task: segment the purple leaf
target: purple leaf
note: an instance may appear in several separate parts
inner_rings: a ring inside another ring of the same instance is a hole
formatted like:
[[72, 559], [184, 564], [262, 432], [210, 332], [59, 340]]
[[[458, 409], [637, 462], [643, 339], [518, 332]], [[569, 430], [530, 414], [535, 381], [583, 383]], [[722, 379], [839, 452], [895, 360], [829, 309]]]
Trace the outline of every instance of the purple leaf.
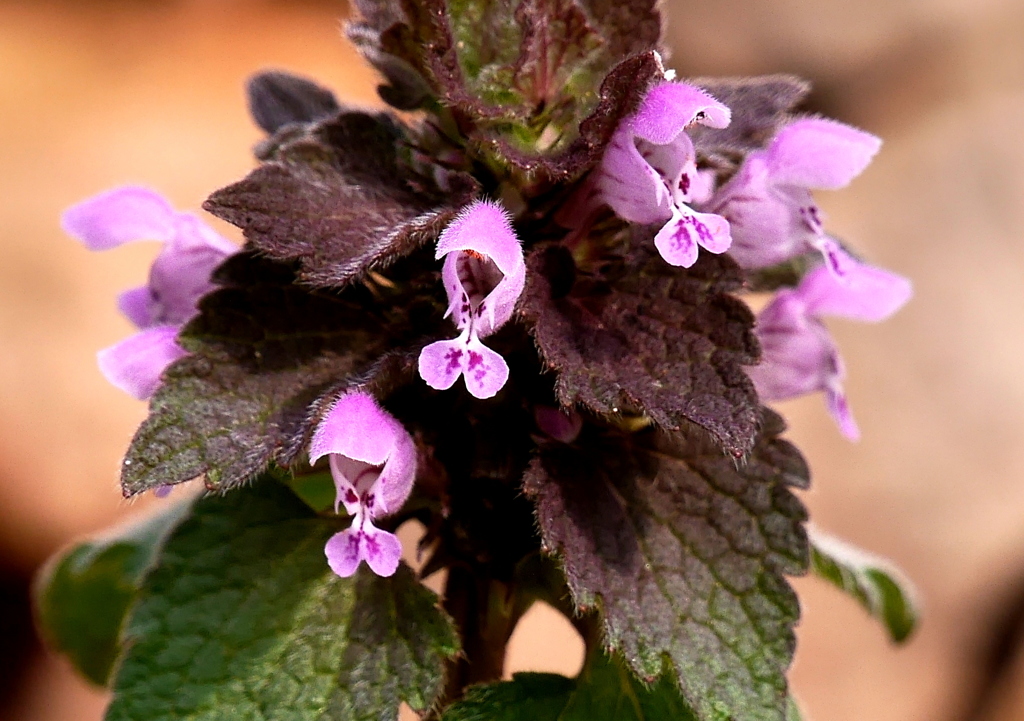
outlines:
[[605, 644], [623, 654], [639, 677], [653, 679], [663, 674], [666, 657], [687, 701], [702, 719], [732, 718], [784, 720], [787, 696], [786, 676], [795, 645], [793, 632], [800, 606], [782, 574], [805, 574], [809, 562], [804, 509], [786, 486], [807, 487], [808, 471], [796, 448], [776, 437], [784, 428], [778, 416], [766, 411], [766, 423], [744, 464], [723, 455], [702, 430], [688, 425], [679, 433], [600, 431], [589, 429], [573, 445], [549, 444], [541, 449], [524, 478], [524, 490], [535, 501], [537, 518], [545, 546], [560, 558], [575, 604], [582, 611], [597, 607], [602, 618]]
[[652, 252], [650, 235], [639, 234], [626, 257], [607, 264], [595, 278], [568, 284], [569, 290], [554, 292], [573, 260], [560, 248], [537, 249], [528, 260], [529, 275], [520, 310], [536, 341], [544, 364], [556, 374], [555, 390], [562, 405], [570, 407], [579, 402], [602, 414], [643, 413], [662, 427], [675, 429], [688, 420], [702, 426], [730, 453], [740, 457], [751, 449], [760, 417], [758, 398], [742, 367], [756, 360], [760, 351], [753, 332], [753, 315], [743, 303], [726, 294], [741, 285], [740, 270], [725, 256], [703, 256], [689, 271], [669, 267]]
[[[404, 142], [402, 128], [388, 116], [352, 112], [317, 125], [299, 137], [288, 140], [272, 154], [272, 159], [257, 168], [246, 179], [214, 193], [203, 205], [208, 211], [242, 228], [248, 241], [261, 253], [276, 260], [301, 262], [300, 281], [315, 287], [339, 287], [371, 268], [381, 267], [435, 239], [441, 230], [477, 192], [476, 182], [464, 175], [438, 170], [447, 187], [439, 187], [403, 167], [397, 157], [397, 146]], [[414, 189], [425, 186], [429, 192]]]

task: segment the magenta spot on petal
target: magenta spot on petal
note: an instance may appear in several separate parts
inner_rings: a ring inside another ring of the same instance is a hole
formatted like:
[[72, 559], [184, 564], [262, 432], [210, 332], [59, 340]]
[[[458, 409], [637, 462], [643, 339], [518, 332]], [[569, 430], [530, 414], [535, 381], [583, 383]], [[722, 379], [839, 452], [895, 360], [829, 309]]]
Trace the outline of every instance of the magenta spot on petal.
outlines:
[[363, 503], [368, 510], [372, 509], [374, 505], [375, 500], [375, 496], [371, 493], [367, 493], [364, 498]]
[[357, 494], [351, 489], [346, 490], [345, 503], [349, 505], [356, 503], [359, 500]]
[[679, 185], [679, 189], [683, 195], [688, 194], [690, 188], [691, 182], [688, 174], [684, 173], [680, 179]]
[[377, 540], [373, 536], [363, 535], [364, 546], [366, 551], [365, 556], [378, 556], [380, 553], [380, 546]]
[[683, 215], [676, 226], [676, 231], [673, 235], [674, 247], [678, 249], [683, 246], [682, 239], [691, 240], [692, 238], [690, 227], [695, 231], [698, 237], [698, 242], [703, 245], [713, 242], [713, 235], [705, 224], [697, 220], [696, 216], [690, 215]]
[[802, 207], [799, 211], [806, 224], [816, 233], [821, 232], [823, 225], [820, 216], [818, 208], [812, 205], [813, 206]]
[[471, 372], [483, 363], [483, 359], [482, 355], [478, 353], [473, 351], [469, 351], [469, 357], [468, 368]]
[[452, 371], [457, 370], [461, 364], [462, 350], [457, 348], [452, 348], [447, 351], [444, 357], [447, 362], [447, 370]]

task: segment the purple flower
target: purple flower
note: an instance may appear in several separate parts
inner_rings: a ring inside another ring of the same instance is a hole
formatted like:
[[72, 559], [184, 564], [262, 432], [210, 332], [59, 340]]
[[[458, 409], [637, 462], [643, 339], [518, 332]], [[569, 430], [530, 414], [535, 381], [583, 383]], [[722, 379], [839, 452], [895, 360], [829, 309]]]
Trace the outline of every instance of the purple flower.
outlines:
[[460, 376], [464, 376], [467, 388], [472, 395], [480, 399], [492, 397], [504, 386], [509, 374], [508, 366], [499, 354], [483, 345], [480, 339], [492, 333], [509, 320], [525, 283], [525, 264], [521, 245], [512, 228], [507, 212], [498, 204], [486, 201], [474, 201], [441, 233], [436, 250], [436, 259], [445, 256], [442, 275], [449, 302], [448, 310], [461, 334], [457, 339], [435, 342], [422, 349], [418, 363], [420, 375], [429, 386], [439, 390], [449, 389]]
[[160, 240], [165, 246], [151, 265], [149, 284], [120, 293], [117, 307], [142, 331], [97, 354], [100, 370], [112, 384], [139, 399], [149, 398], [159, 385], [161, 373], [170, 363], [186, 354], [175, 340], [180, 327], [195, 315], [198, 299], [213, 288], [210, 278], [212, 270], [238, 249], [190, 214], [176, 212], [161, 195], [143, 188], [129, 186], [106, 192], [69, 208], [62, 217], [63, 230], [82, 241], [90, 250], [105, 250], [138, 240]]
[[864, 170], [880, 147], [881, 141], [874, 136], [838, 122], [808, 117], [789, 124], [778, 133], [766, 149], [749, 154], [737, 174], [717, 192], [705, 208], [725, 217], [731, 225], [733, 242], [730, 253], [742, 267], [753, 269], [771, 266], [813, 249], [821, 250], [831, 270], [841, 276], [845, 272], [838, 243], [824, 233], [821, 213], [811, 196], [810, 189], [840, 189]]
[[699, 246], [713, 253], [724, 253], [731, 245], [729, 222], [717, 215], [693, 211], [687, 204], [705, 199], [710, 190], [708, 176], [697, 172], [695, 149], [684, 129], [695, 122], [719, 129], [730, 123], [730, 110], [700, 89], [683, 83], [666, 82], [653, 88], [644, 99], [637, 113], [623, 120], [617, 129], [593, 178], [592, 199], [611, 207], [619, 217], [631, 222], [647, 224], [664, 223], [654, 242], [663, 258], [674, 266], [690, 267], [696, 262]]
[[844, 436], [852, 440], [859, 439], [859, 431], [848, 406], [843, 389], [845, 370], [838, 350], [821, 320], [821, 316], [837, 316], [868, 322], [879, 322], [889, 317], [907, 302], [913, 293], [910, 282], [901, 276], [861, 263], [838, 251], [846, 274], [840, 279], [823, 264], [809, 272], [796, 289], [783, 289], [758, 315], [756, 331], [762, 345], [762, 363], [746, 369], [763, 401], [780, 401], [817, 391], [824, 391], [828, 408]]
[[401, 544], [396, 536], [373, 526], [373, 520], [397, 512], [410, 494], [416, 473], [417, 451], [411, 436], [397, 420], [382, 409], [373, 397], [364, 392], [352, 392], [339, 399], [318, 426], [311, 441], [309, 454], [311, 464], [327, 454], [337, 493], [335, 511], [342, 504], [353, 519], [350, 527], [330, 538], [324, 549], [330, 568], [341, 577], [352, 576], [363, 560], [379, 576], [391, 576], [397, 568], [401, 553]]

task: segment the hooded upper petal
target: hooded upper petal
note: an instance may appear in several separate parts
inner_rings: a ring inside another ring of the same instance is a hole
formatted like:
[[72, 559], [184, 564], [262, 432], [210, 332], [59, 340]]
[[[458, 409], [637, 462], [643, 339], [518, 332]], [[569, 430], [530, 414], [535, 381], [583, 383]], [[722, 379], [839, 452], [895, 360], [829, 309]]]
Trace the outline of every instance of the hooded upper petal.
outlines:
[[373, 396], [363, 391], [354, 391], [341, 396], [328, 411], [314, 432], [309, 449], [310, 462], [314, 463], [327, 454], [337, 454], [372, 465], [383, 465], [394, 450], [397, 437], [408, 433], [397, 420], [381, 408]]
[[645, 97], [631, 122], [632, 131], [635, 136], [659, 145], [665, 145], [673, 141], [687, 126], [696, 123], [715, 128], [724, 128], [729, 125], [732, 111], [705, 91], [695, 86], [679, 82], [666, 82], [652, 88]]
[[811, 189], [838, 189], [846, 186], [866, 168], [880, 148], [881, 140], [873, 135], [836, 121], [819, 118], [806, 118], [792, 122], [779, 131], [766, 152], [768, 170], [772, 183], [780, 185], [790, 185]]
[[502, 206], [488, 200], [477, 200], [466, 207], [441, 233], [436, 250], [436, 258], [445, 258], [442, 274], [449, 301], [449, 313], [453, 314], [457, 327], [462, 330], [469, 324], [472, 314], [477, 337], [485, 337], [508, 321], [525, 285], [526, 269], [521, 244], [513, 229], [508, 214]]
[[62, 226], [67, 233], [79, 239], [91, 250], [104, 250], [138, 240], [151, 240], [168, 241], [174, 236], [176, 224], [176, 212], [164, 198], [151, 190], [134, 186], [127, 186], [102, 193], [79, 203], [67, 209], [62, 216]]
[[414, 483], [417, 464], [417, 453], [414, 441], [399, 421], [382, 409], [370, 394], [357, 391], [345, 394], [332, 406], [314, 432], [309, 451], [310, 462], [314, 463], [325, 455], [331, 455], [331, 468], [338, 492], [338, 499], [351, 514], [367, 504], [369, 496], [374, 496], [366, 511], [371, 518], [387, 515], [396, 511], [407, 498]]

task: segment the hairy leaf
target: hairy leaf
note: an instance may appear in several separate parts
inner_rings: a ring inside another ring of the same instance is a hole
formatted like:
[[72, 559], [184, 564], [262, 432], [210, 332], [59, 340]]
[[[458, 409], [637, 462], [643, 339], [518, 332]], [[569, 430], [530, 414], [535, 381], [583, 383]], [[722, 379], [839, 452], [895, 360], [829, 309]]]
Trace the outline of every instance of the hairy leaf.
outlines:
[[603, 620], [606, 643], [621, 652], [639, 675], [650, 680], [664, 673], [666, 658], [676, 674], [684, 697], [702, 721], [726, 718], [784, 721], [787, 702], [785, 671], [790, 664], [795, 644], [792, 629], [799, 615], [798, 601], [782, 575], [805, 573], [809, 561], [803, 507], [786, 486], [806, 486], [807, 469], [795, 447], [775, 437], [782, 429], [781, 419], [766, 410], [766, 425], [746, 462], [740, 465], [723, 454], [702, 430], [692, 427], [673, 435], [650, 430], [631, 435], [618, 431], [588, 431], [575, 445], [551, 444], [541, 450], [526, 475], [523, 488], [535, 501], [544, 545], [559, 555], [576, 604], [581, 609], [597, 606]]
[[556, 392], [565, 406], [581, 403], [602, 414], [641, 412], [665, 428], [675, 429], [688, 420], [705, 427], [729, 453], [740, 457], [751, 449], [760, 415], [756, 393], [742, 366], [758, 362], [759, 347], [752, 331], [754, 317], [746, 305], [726, 293], [740, 286], [742, 274], [728, 257], [703, 253], [694, 268], [686, 270], [671, 267], [654, 254], [648, 234], [637, 238], [627, 257], [606, 266], [596, 274], [572, 283], [569, 292], [553, 287], [566, 282], [555, 277], [573, 273], [572, 259], [560, 247], [538, 249], [529, 257], [530, 276], [519, 309], [531, 327], [544, 362], [557, 373]]
[[248, 81], [246, 87], [250, 112], [258, 126], [270, 134], [275, 133], [283, 126], [294, 123], [310, 123], [332, 117], [338, 113], [341, 108], [332, 92], [305, 78], [280, 71], [265, 71], [251, 77]]
[[50, 561], [41, 573], [35, 588], [35, 605], [44, 636], [52, 648], [66, 655], [78, 671], [96, 685], [106, 685], [121, 649], [121, 633], [125, 618], [146, 573], [156, 561], [160, 548], [171, 530], [184, 517], [190, 506], [188, 502], [174, 504], [159, 515], [128, 527], [115, 529], [106, 537], [79, 543]]
[[810, 90], [809, 83], [797, 77], [786, 75], [769, 75], [747, 78], [729, 78], [697, 79], [688, 81], [703, 88], [733, 111], [729, 127], [718, 129], [697, 125], [686, 129], [699, 155], [712, 156], [724, 153], [745, 153], [762, 148], [788, 119], [790, 111], [800, 103]]
[[613, 7], [604, 0], [520, 0], [511, 3], [504, 0], [393, 0], [381, 2], [359, 1], [362, 19], [349, 26], [349, 35], [370, 61], [388, 77], [391, 85], [381, 91], [402, 105], [422, 96], [413, 78], [425, 78], [442, 105], [453, 110], [471, 141], [478, 141], [515, 166], [530, 173], [538, 170], [558, 179], [576, 178], [596, 159], [618, 121], [634, 108], [661, 66], [653, 58], [660, 34], [660, 15], [652, 0], [636, 0]]
[[305, 447], [315, 419], [310, 405], [330, 390], [353, 382], [384, 381], [415, 372], [416, 351], [441, 320], [444, 304], [436, 272], [426, 258], [413, 258], [428, 269], [420, 275], [402, 275], [411, 262], [392, 268], [393, 287], [353, 285], [340, 294], [309, 290], [294, 283], [294, 274], [288, 267], [243, 253], [229, 260], [218, 277], [226, 286], [202, 299], [199, 316], [184, 329], [179, 342], [191, 353], [165, 371], [163, 383], [151, 401], [150, 414], [135, 435], [122, 467], [122, 488], [127, 497], [163, 484], [174, 484], [205, 474], [208, 487], [225, 490], [240, 485], [274, 462], [287, 467]]
[[537, 154], [522, 150], [507, 140], [497, 136], [492, 139], [500, 155], [513, 165], [530, 173], [539, 172], [554, 180], [565, 182], [574, 180], [598, 162], [620, 121], [635, 111], [651, 86], [663, 76], [664, 70], [657, 55], [650, 51], [623, 60], [610, 71], [601, 84], [598, 101], [592, 112], [580, 122], [578, 134], [564, 150], [556, 154]]
[[535, 673], [516, 673], [512, 681], [471, 688], [465, 699], [451, 707], [442, 717], [442, 721], [693, 721], [693, 715], [680, 695], [676, 683], [667, 675], [662, 677], [652, 686], [646, 686], [629, 671], [622, 660], [596, 651], [575, 680], [557, 674]]
[[443, 188], [414, 174], [399, 161], [398, 147], [406, 141], [402, 127], [389, 116], [347, 111], [330, 120], [312, 126], [297, 135], [286, 132], [274, 149], [265, 151], [270, 158], [241, 181], [213, 193], [203, 206], [207, 211], [241, 228], [252, 246], [267, 257], [283, 261], [300, 261], [300, 281], [315, 287], [339, 287], [372, 267], [382, 266], [434, 239], [460, 208], [474, 197], [479, 186], [468, 176], [438, 169]]
[[223, 718], [328, 721], [396, 720], [401, 700], [422, 711], [432, 704], [443, 684], [443, 661], [458, 651], [454, 628], [436, 605], [436, 599], [403, 564], [392, 578], [380, 578], [363, 570], [351, 579], [339, 579], [329, 569], [323, 554], [324, 543], [339, 528], [335, 519], [320, 519], [285, 488], [272, 481], [263, 481], [225, 496], [206, 497], [196, 504], [192, 517], [181, 525], [166, 543], [160, 565], [148, 577], [128, 627], [129, 649], [115, 681], [115, 696], [106, 716], [108, 721], [214, 720]]
[[911, 584], [892, 563], [839, 540], [816, 531], [811, 532], [811, 567], [814, 573], [853, 597], [874, 617], [882, 622], [894, 642], [901, 643], [907, 640], [917, 626], [918, 613]]

